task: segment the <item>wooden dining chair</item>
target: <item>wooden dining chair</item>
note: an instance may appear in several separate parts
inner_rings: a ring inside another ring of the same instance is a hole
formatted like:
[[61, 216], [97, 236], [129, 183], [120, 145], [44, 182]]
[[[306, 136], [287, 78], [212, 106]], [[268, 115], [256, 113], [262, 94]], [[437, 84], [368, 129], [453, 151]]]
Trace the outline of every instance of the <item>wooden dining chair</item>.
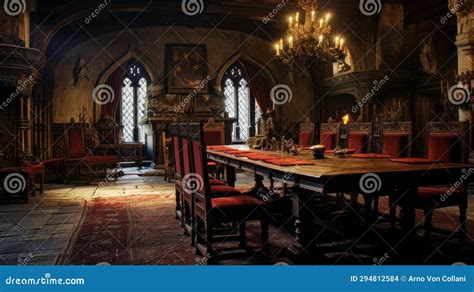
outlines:
[[[194, 245], [195, 235], [195, 220], [194, 194], [196, 185], [202, 184], [202, 179], [194, 173], [193, 157], [189, 128], [188, 123], [180, 123], [176, 125], [177, 130], [176, 130], [178, 141], [175, 145], [177, 146], [179, 150], [175, 156], [178, 156], [181, 163], [181, 172], [179, 185], [180, 195], [181, 219], [182, 226], [184, 229], [184, 233], [191, 236], [191, 244]], [[219, 186], [225, 186], [225, 183], [212, 177], [207, 178], [213, 189], [219, 189]], [[206, 167], [207, 165], [207, 159], [206, 161]]]
[[327, 151], [328, 150], [332, 150], [336, 148], [339, 144], [340, 128], [340, 123], [323, 123], [321, 124], [320, 135], [320, 140], [319, 144], [324, 145]]
[[[206, 145], [209, 146], [225, 145], [225, 123], [221, 122], [217, 122], [211, 117], [204, 126], [204, 137]], [[223, 171], [223, 167], [219, 164], [213, 161], [208, 161], [209, 169], [211, 173], [215, 178], [220, 179]]]
[[382, 153], [388, 155], [392, 157], [411, 157], [412, 153], [413, 126], [413, 122], [388, 122], [386, 123], [382, 123], [380, 129], [381, 145]]
[[181, 182], [183, 175], [183, 162], [181, 158], [183, 156], [180, 152], [182, 148], [181, 145], [181, 139], [179, 139], [179, 129], [178, 124], [170, 124], [171, 146], [171, 155], [174, 161], [174, 171], [175, 187], [176, 209], [175, 214], [176, 212], [176, 218], [182, 220], [182, 212], [181, 197], [182, 189]]
[[[426, 151], [428, 159], [442, 163], [468, 163], [468, 126], [467, 122], [433, 122], [428, 124], [426, 132], [426, 142], [427, 144]], [[441, 208], [457, 206], [459, 209], [460, 231], [460, 237], [465, 238], [467, 234], [466, 222], [466, 218], [468, 202], [468, 195], [465, 186], [457, 186], [449, 185], [451, 186], [419, 187], [416, 207], [423, 210], [425, 218], [425, 225], [426, 235], [430, 236], [432, 229], [432, 216], [434, 210]]]
[[84, 170], [87, 182], [90, 182], [92, 175], [97, 176], [99, 171], [103, 171], [103, 178], [107, 176], [106, 170], [109, 168], [113, 169], [117, 168], [118, 157], [115, 155], [109, 155], [99, 156], [93, 155], [92, 151], [87, 148], [85, 141], [85, 134], [83, 124], [64, 124], [65, 149], [64, 150], [65, 158], [64, 162], [65, 176], [66, 183], [68, 183], [75, 174], [77, 178]]
[[356, 153], [370, 153], [372, 150], [372, 143], [373, 123], [350, 123], [346, 125], [347, 133], [347, 148], [352, 149], [356, 151]]
[[239, 191], [234, 188], [227, 185], [213, 186], [211, 185], [208, 174], [206, 145], [204, 141], [204, 136], [203, 124], [189, 124], [189, 131], [192, 148], [193, 164], [196, 177], [202, 179], [202, 184], [195, 187], [195, 206], [196, 252], [200, 253], [209, 257], [213, 258], [217, 255], [217, 251], [214, 247], [214, 243], [219, 239], [227, 241], [233, 239], [232, 234], [222, 235], [215, 234], [215, 229], [220, 224], [237, 222], [239, 227], [239, 232], [238, 239], [240, 243], [240, 248], [247, 249], [246, 238], [246, 222], [251, 221], [260, 221], [261, 227], [261, 244], [264, 248], [268, 239], [268, 231], [269, 221], [263, 208], [263, 202], [251, 196], [244, 195]]
[[307, 118], [304, 122], [300, 123], [299, 130], [299, 145], [303, 147], [309, 147], [313, 145], [314, 140], [315, 128], [315, 124], [313, 123], [308, 119]]

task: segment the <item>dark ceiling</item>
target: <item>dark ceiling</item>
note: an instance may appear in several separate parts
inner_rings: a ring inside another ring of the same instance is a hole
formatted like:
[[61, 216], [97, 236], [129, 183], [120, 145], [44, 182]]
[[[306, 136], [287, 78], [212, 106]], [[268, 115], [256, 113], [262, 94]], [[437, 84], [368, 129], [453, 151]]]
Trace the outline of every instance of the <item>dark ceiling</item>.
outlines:
[[[74, 36], [74, 42], [68, 42], [68, 46], [112, 31], [123, 30], [125, 25], [129, 28], [152, 26], [176, 26], [217, 28], [245, 32], [269, 40], [279, 36], [286, 30], [286, 19], [288, 14], [297, 9], [297, 0], [289, 0], [288, 4], [267, 24], [263, 25], [263, 18], [269, 14], [283, 0], [203, 0], [206, 8], [202, 14], [191, 17], [185, 15], [181, 8], [181, 0], [136, 0], [132, 1], [116, 0], [110, 1], [105, 12], [100, 13], [98, 17], [84, 28], [84, 18], [90, 15], [103, 1], [74, 0], [66, 2], [59, 0], [53, 0], [43, 1], [39, 0], [37, 9], [33, 16], [34, 23], [39, 24], [39, 29], [33, 29], [32, 42], [35, 46], [47, 51], [48, 55], [63, 47], [64, 41]], [[389, 2], [404, 3], [406, 12], [405, 23], [412, 23], [422, 20], [435, 20], [448, 12], [447, 0], [399, 0], [395, 1], [385, 0]], [[356, 22], [360, 20], [359, 0], [319, 0], [319, 6], [321, 10], [333, 12], [337, 18], [345, 23]]]

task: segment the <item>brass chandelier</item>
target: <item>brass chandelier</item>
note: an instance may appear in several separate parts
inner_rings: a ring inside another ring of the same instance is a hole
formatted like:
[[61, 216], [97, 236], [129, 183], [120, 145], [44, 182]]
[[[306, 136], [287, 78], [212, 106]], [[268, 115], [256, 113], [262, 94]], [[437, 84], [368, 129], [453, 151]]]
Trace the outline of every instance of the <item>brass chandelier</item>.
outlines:
[[287, 64], [291, 64], [296, 61], [317, 60], [327, 63], [344, 63], [345, 55], [344, 37], [340, 36], [331, 36], [330, 13], [317, 12], [318, 7], [317, 0], [298, 0], [298, 4], [304, 11], [303, 19], [300, 18], [300, 12], [297, 12], [293, 15], [289, 16], [288, 21], [289, 28], [285, 38], [275, 44], [275, 51], [277, 57]]

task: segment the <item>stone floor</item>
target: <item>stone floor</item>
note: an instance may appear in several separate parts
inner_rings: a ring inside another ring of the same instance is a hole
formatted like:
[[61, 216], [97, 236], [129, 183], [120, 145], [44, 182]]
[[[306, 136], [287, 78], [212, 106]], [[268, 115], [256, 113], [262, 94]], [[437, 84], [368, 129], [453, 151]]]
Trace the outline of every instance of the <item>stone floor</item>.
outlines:
[[[94, 183], [90, 185], [74, 185], [52, 184], [46, 185], [44, 194], [38, 194], [30, 200], [29, 204], [22, 204], [0, 205], [0, 265], [43, 265], [54, 264], [66, 243], [67, 239], [80, 216], [81, 210], [81, 203], [86, 199], [102, 197], [146, 195], [168, 194], [174, 192], [174, 183], [164, 182], [163, 176], [155, 176], [155, 172], [149, 170], [125, 169], [126, 175], [115, 181], [105, 183], [100, 181]], [[250, 187], [252, 183], [251, 177], [239, 174], [239, 187]]]
[[[7, 265], [41, 265], [54, 264], [65, 245], [66, 241], [81, 215], [81, 205], [84, 200], [91, 198], [121, 196], [168, 194], [174, 192], [174, 183], [166, 183], [162, 176], [156, 176], [155, 172], [149, 169], [140, 171], [136, 169], [126, 169], [126, 175], [113, 182], [97, 182], [90, 185], [72, 185], [54, 184], [46, 185], [44, 194], [38, 194], [27, 204], [0, 205], [0, 264]], [[250, 188], [253, 184], [253, 179], [249, 174], [239, 173], [237, 188]], [[457, 207], [443, 211], [457, 213]], [[468, 215], [472, 221], [474, 215], [471, 211]], [[474, 203], [471, 199], [470, 205], [474, 208]]]

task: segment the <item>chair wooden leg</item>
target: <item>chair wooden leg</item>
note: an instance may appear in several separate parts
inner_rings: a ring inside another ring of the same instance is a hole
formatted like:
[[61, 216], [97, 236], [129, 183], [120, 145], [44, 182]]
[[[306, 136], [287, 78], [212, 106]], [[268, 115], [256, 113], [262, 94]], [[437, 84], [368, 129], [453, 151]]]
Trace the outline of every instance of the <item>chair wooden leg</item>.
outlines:
[[467, 204], [460, 204], [459, 207], [460, 218], [459, 216], [460, 224], [460, 236], [461, 240], [463, 240], [467, 238], [468, 231], [467, 228]]
[[203, 230], [203, 223], [201, 219], [202, 218], [197, 217], [196, 220], [196, 224], [195, 243], [195, 254], [198, 255], [202, 255], [204, 256], [199, 249], [199, 245], [203, 243], [204, 242], [202, 234]]
[[41, 174], [40, 189], [39, 188], [40, 194], [43, 194], [43, 190], [45, 178], [45, 174], [44, 170]]
[[379, 196], [374, 196], [373, 201], [373, 218], [374, 222], [378, 220], [379, 214]]
[[393, 196], [390, 196], [389, 199], [389, 214], [390, 226], [392, 230], [395, 230], [396, 226], [396, 217], [397, 209], [395, 200]]
[[213, 226], [209, 224], [206, 224], [204, 228], [205, 228], [205, 236], [206, 252], [206, 256], [207, 254], [210, 258], [214, 257], [215, 253], [213, 247], [213, 239], [214, 241], [213, 234]]
[[261, 227], [261, 244], [263, 249], [265, 250], [266, 248], [269, 237], [269, 220], [265, 219], [263, 219], [260, 221]]
[[195, 245], [196, 227], [196, 220], [195, 209], [193, 203], [192, 203], [190, 207], [191, 211], [190, 213], [191, 217], [191, 235], [190, 233], [191, 239], [191, 246], [193, 246]]
[[432, 226], [432, 220], [433, 212], [432, 208], [426, 208], [422, 211], [424, 211], [424, 217], [425, 235], [426, 237], [430, 237], [431, 236]]
[[178, 190], [175, 190], [176, 206], [176, 212], [175, 210], [176, 219], [180, 219], [178, 215], [178, 212], [181, 212], [181, 203], [180, 194]]
[[34, 197], [36, 194], [36, 182], [35, 177], [34, 175], [30, 177], [30, 183], [32, 187], [32, 196]]
[[239, 223], [239, 238], [240, 242], [239, 247], [243, 249], [247, 249], [246, 234], [246, 222], [244, 221]]

